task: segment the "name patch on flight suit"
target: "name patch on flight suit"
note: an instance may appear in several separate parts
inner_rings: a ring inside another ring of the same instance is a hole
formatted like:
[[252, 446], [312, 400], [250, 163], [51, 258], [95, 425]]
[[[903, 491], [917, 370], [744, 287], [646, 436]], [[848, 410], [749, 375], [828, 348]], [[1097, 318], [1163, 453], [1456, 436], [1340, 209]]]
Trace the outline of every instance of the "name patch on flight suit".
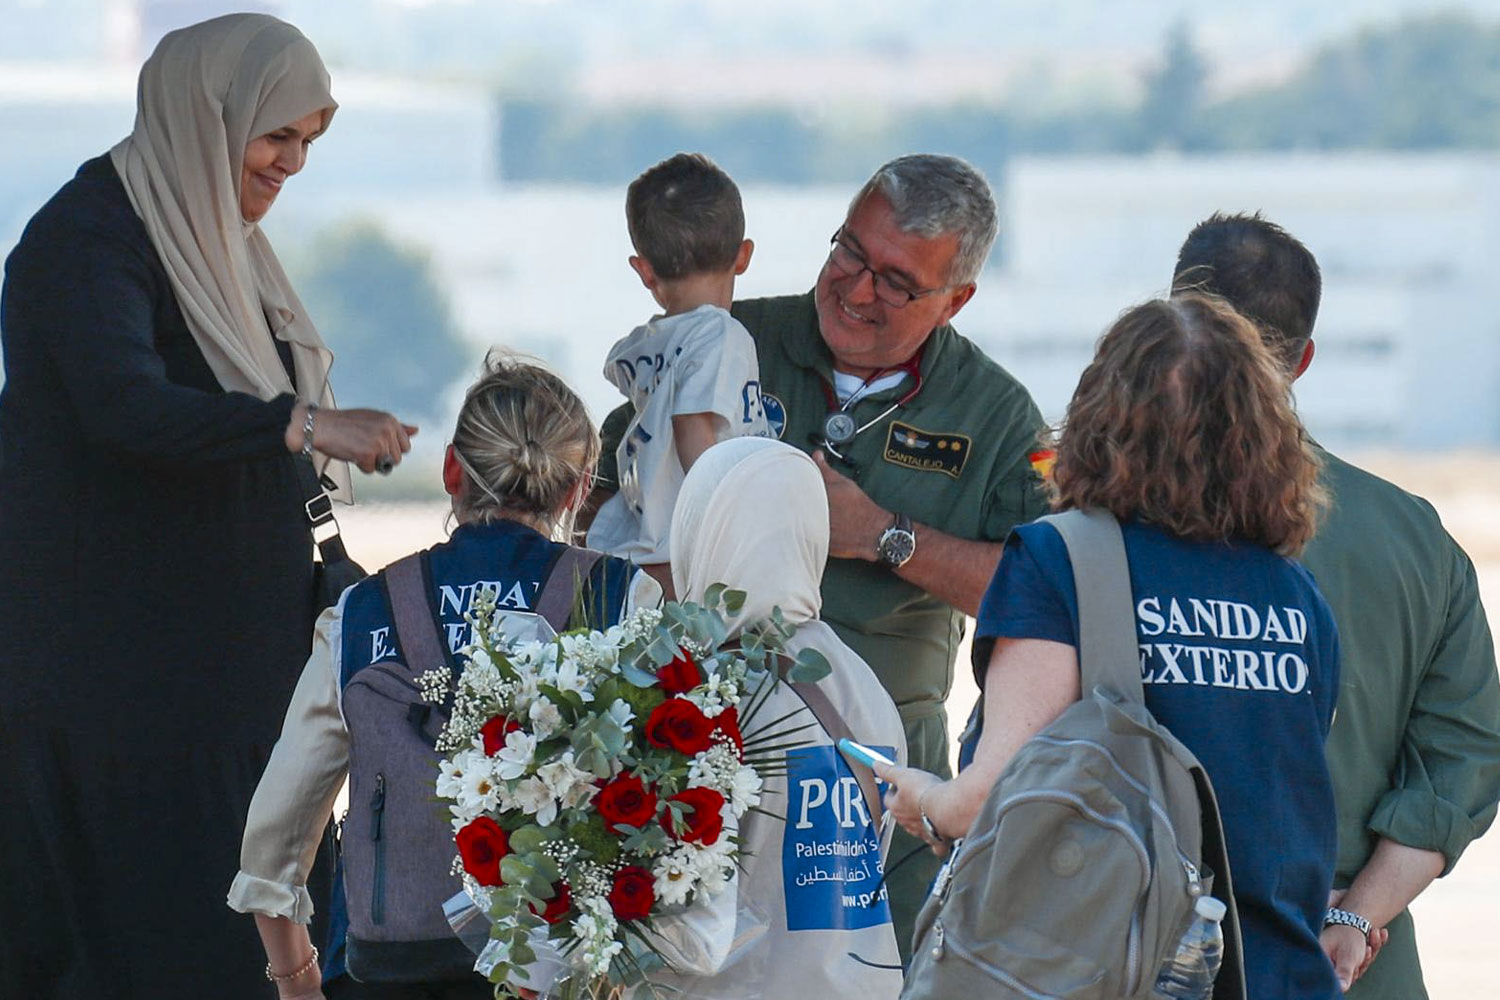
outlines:
[[972, 439], [966, 435], [923, 431], [899, 421], [893, 421], [889, 428], [883, 454], [885, 461], [919, 470], [938, 472], [956, 479], [960, 476], [972, 449]]

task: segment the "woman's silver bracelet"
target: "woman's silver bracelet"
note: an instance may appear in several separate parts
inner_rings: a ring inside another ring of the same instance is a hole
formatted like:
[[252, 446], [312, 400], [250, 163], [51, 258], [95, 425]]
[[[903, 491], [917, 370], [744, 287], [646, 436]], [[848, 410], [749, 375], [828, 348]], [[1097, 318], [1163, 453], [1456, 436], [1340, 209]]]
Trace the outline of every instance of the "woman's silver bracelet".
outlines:
[[313, 440], [314, 426], [314, 415], [318, 408], [316, 403], [309, 401], [306, 405], [305, 416], [303, 425], [304, 437], [301, 449], [301, 453], [304, 457], [311, 458], [314, 450]]

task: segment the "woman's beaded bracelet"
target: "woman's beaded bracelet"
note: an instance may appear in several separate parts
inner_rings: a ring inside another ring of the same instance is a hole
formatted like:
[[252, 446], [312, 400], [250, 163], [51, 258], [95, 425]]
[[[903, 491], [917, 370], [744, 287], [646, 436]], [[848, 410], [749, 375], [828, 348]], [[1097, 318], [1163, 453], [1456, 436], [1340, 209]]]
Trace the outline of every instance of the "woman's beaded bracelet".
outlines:
[[304, 964], [292, 972], [278, 975], [274, 973], [270, 962], [268, 961], [265, 968], [265, 977], [273, 983], [280, 983], [289, 982], [303, 975], [315, 967], [319, 959], [319, 949], [313, 944], [311, 954]]
[[316, 403], [309, 401], [306, 405], [305, 415], [303, 427], [304, 435], [301, 452], [304, 457], [312, 458], [314, 449], [313, 441], [314, 421], [314, 415], [318, 408]]

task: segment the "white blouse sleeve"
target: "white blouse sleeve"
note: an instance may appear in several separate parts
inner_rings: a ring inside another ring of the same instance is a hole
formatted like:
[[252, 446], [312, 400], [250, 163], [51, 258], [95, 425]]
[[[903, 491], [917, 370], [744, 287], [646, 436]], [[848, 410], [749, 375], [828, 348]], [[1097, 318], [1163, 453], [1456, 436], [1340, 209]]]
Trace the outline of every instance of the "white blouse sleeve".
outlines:
[[349, 742], [340, 707], [339, 660], [342, 600], [336, 608], [325, 611], [318, 621], [311, 653], [288, 708], [282, 730], [252, 800], [242, 842], [241, 865], [228, 894], [228, 906], [237, 911], [287, 917], [299, 923], [308, 923], [314, 909], [305, 885], [327, 820], [347, 774]]

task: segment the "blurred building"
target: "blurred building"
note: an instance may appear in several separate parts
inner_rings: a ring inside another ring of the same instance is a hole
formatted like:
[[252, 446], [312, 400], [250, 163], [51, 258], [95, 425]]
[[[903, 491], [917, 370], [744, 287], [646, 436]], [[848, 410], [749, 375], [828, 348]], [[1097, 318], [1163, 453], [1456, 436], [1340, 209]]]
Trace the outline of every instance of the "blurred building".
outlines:
[[1009, 254], [961, 316], [961, 327], [1030, 387], [1048, 418], [1059, 418], [1096, 339], [1122, 308], [1167, 290], [1177, 249], [1192, 226], [1213, 212], [1261, 211], [1303, 241], [1320, 261], [1325, 284], [1313, 366], [1297, 386], [1298, 405], [1313, 433], [1330, 446], [1387, 446], [1421, 450], [1500, 445], [1500, 156], [1460, 154], [1407, 156], [1342, 154], [1170, 158], [1024, 159], [1013, 162], [1006, 179], [1003, 210]]
[[[332, 91], [341, 104], [328, 140], [315, 143], [306, 169], [288, 186], [279, 206], [370, 201], [384, 197], [400, 199], [437, 190], [456, 198], [473, 195], [492, 183], [497, 169], [495, 111], [491, 96], [481, 87], [420, 82], [334, 71]], [[130, 132], [134, 121], [136, 64], [0, 63], [0, 135], [10, 140], [0, 144], [0, 255], [9, 250], [29, 216], [88, 158], [101, 154]]]

